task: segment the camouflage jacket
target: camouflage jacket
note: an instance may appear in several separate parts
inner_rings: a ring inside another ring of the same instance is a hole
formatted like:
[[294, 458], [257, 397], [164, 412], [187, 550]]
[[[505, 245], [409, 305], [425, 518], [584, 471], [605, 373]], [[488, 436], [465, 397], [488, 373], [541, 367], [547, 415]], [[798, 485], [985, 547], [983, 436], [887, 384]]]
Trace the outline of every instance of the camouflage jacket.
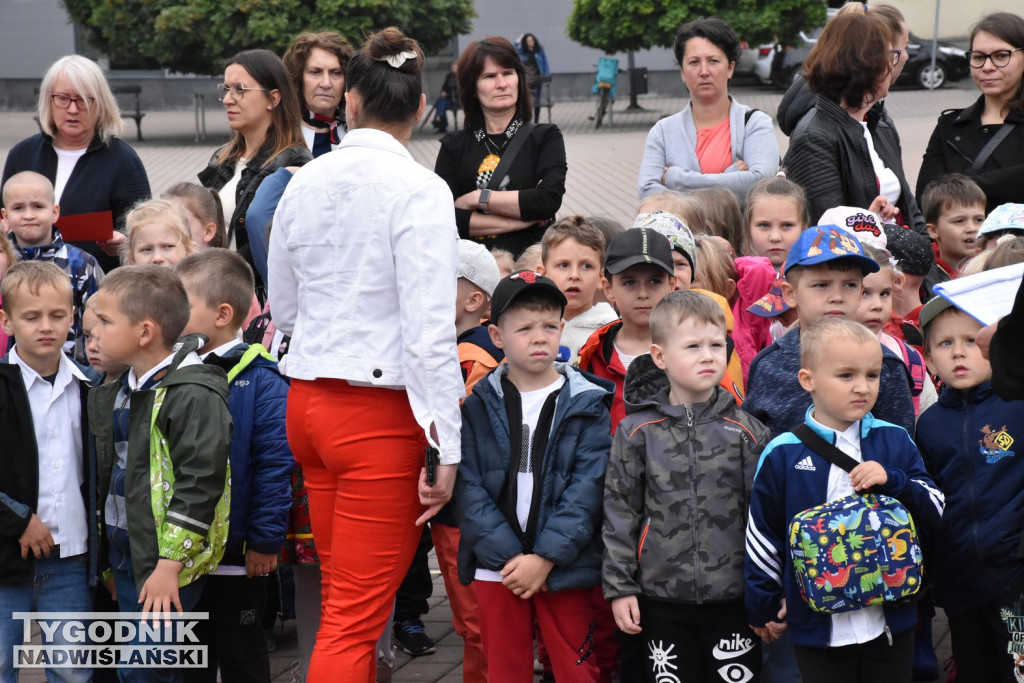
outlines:
[[627, 413], [614, 437], [605, 485], [603, 537], [605, 552], [602, 569], [603, 591], [606, 599], [641, 594], [652, 599], [692, 603], [735, 601], [743, 598], [744, 539], [750, 491], [760, 451], [768, 440], [768, 430], [760, 422], [739, 410], [732, 394], [717, 386], [711, 400], [689, 408], [668, 404], [668, 379], [646, 354], [634, 360], [627, 375], [625, 397]]

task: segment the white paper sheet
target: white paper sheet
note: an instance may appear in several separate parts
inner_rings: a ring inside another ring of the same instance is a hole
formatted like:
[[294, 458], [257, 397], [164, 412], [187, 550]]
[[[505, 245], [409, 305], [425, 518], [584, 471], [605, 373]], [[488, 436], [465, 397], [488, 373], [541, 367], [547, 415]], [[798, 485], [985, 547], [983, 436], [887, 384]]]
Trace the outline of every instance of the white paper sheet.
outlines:
[[1024, 262], [937, 284], [933, 288], [934, 292], [948, 300], [955, 306], [986, 326], [994, 323], [1004, 316], [1010, 313], [1024, 274]]

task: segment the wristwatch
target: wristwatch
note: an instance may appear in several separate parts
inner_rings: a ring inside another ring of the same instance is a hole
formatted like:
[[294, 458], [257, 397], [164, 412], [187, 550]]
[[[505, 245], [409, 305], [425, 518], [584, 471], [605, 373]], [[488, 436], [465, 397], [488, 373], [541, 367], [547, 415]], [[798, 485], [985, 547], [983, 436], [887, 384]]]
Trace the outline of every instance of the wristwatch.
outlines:
[[489, 189], [481, 189], [478, 201], [481, 209], [486, 212], [488, 209], [488, 204], [490, 196], [492, 191]]

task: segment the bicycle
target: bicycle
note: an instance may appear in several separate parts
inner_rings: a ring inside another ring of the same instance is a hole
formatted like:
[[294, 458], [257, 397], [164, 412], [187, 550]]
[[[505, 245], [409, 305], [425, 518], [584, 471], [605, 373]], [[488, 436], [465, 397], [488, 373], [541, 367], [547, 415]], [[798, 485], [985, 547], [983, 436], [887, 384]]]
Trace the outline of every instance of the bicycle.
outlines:
[[591, 93], [599, 95], [594, 116], [595, 124], [595, 129], [600, 129], [606, 112], [607, 112], [611, 123], [612, 115], [611, 109], [616, 98], [616, 88], [619, 71], [618, 67], [619, 63], [618, 59], [603, 56], [599, 61], [595, 78], [595, 82]]

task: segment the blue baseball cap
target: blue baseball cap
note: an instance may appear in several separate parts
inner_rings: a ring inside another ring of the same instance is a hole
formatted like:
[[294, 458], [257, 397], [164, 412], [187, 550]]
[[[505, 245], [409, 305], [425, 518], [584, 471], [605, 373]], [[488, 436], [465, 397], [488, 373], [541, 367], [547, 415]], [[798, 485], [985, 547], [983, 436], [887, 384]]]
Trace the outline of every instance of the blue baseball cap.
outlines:
[[879, 271], [880, 267], [876, 261], [865, 254], [861, 244], [855, 236], [836, 225], [827, 224], [811, 227], [802, 232], [788, 253], [784, 275], [794, 266], [812, 266], [843, 258], [854, 259], [865, 274], [873, 273]]

